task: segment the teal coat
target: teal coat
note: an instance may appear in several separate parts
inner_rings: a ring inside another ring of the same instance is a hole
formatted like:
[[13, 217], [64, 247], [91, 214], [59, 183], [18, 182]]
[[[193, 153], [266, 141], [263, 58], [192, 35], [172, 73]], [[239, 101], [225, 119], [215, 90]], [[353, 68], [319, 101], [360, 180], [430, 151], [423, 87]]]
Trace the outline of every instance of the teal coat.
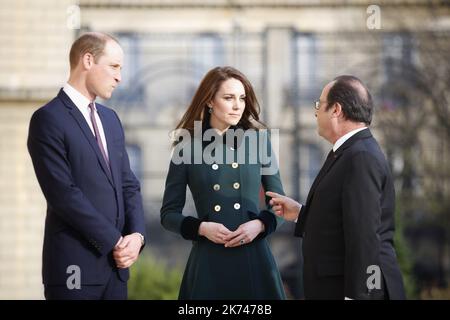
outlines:
[[[181, 234], [185, 239], [192, 240], [192, 247], [180, 288], [179, 299], [285, 299], [282, 281], [277, 266], [266, 239], [267, 235], [274, 231], [281, 221], [268, 207], [268, 198], [266, 198], [266, 208], [259, 210], [259, 197], [262, 185], [264, 190], [284, 194], [278, 170], [272, 175], [261, 175], [261, 169], [264, 165], [259, 157], [257, 163], [249, 163], [249, 143], [246, 144], [246, 162], [237, 160], [237, 144], [231, 147], [222, 142], [218, 145], [224, 153], [227, 149], [233, 153], [235, 162], [229, 163], [219, 163], [181, 164], [170, 163], [161, 211], [161, 223], [166, 229]], [[225, 248], [223, 244], [215, 244], [206, 238], [198, 235], [198, 228], [202, 220], [221, 223], [232, 231], [236, 230], [240, 225], [253, 219], [259, 219], [265, 224], [265, 231], [257, 236], [251, 243], [232, 248]], [[183, 215], [182, 211], [185, 204], [186, 186], [190, 188], [194, 200], [198, 218]], [[264, 146], [270, 150], [269, 140], [265, 139], [268, 143]]]

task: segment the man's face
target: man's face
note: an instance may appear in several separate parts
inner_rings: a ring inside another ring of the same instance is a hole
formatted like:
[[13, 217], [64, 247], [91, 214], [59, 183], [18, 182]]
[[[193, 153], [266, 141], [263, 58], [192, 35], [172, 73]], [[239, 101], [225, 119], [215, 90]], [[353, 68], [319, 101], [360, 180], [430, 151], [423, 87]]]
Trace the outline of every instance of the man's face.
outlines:
[[123, 51], [119, 45], [115, 41], [109, 40], [105, 46], [103, 55], [98, 58], [96, 63], [93, 63], [88, 73], [87, 82], [88, 89], [91, 93], [104, 99], [109, 99], [111, 96], [113, 91], [117, 86], [121, 80], [121, 71], [123, 63]]
[[330, 82], [330, 83], [326, 85], [322, 91], [321, 95], [319, 99], [319, 105], [317, 110], [316, 108], [315, 114], [317, 121], [318, 134], [324, 138], [329, 141], [332, 136], [332, 118], [333, 120], [332, 114], [334, 107], [331, 107], [328, 111], [326, 110], [328, 103], [328, 93], [331, 87], [333, 86], [334, 82]]

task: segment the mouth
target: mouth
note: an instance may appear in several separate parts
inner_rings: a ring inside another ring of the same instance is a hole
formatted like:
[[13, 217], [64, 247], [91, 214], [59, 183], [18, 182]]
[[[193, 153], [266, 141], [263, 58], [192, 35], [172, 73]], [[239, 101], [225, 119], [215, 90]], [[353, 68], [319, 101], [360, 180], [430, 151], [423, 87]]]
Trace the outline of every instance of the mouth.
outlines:
[[240, 114], [228, 114], [232, 117], [240, 117]]

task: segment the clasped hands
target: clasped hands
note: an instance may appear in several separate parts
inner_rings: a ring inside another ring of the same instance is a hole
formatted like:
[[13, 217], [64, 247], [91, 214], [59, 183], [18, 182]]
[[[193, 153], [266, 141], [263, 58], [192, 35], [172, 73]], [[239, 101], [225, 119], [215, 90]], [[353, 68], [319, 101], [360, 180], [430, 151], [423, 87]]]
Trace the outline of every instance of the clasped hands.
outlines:
[[137, 260], [142, 244], [141, 236], [137, 233], [133, 233], [120, 238], [113, 250], [113, 257], [115, 261], [118, 268], [128, 268]]
[[265, 230], [265, 226], [259, 219], [255, 219], [242, 224], [234, 231], [231, 231], [222, 224], [213, 222], [201, 222], [199, 229], [199, 235], [204, 236], [214, 243], [219, 244], [224, 244], [225, 247], [235, 247], [250, 243], [257, 235]]
[[[265, 227], [261, 220], [257, 219], [246, 222], [239, 226], [236, 230], [232, 232], [222, 224], [213, 222], [203, 222], [201, 223], [198, 231], [199, 235], [204, 236], [214, 243], [223, 244], [227, 247], [234, 247], [250, 243], [259, 233], [264, 232]], [[297, 221], [302, 205], [291, 198], [281, 195], [277, 193], [268, 191], [266, 195], [271, 198], [270, 203], [275, 214], [289, 221]]]

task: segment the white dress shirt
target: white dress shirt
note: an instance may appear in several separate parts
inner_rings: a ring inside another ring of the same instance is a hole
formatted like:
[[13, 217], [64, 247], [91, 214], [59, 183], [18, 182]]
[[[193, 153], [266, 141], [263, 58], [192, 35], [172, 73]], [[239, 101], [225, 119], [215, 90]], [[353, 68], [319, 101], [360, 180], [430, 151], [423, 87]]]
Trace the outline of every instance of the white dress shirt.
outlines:
[[337, 152], [335, 151], [341, 146], [350, 138], [357, 133], [365, 129], [367, 129], [367, 127], [362, 127], [364, 128], [359, 128], [351, 131], [347, 133], [338, 139], [335, 143], [333, 147], [333, 152]]
[[[93, 134], [95, 136], [94, 128], [90, 118], [90, 112], [89, 104], [91, 101], [86, 97], [69, 84], [67, 83], [63, 86], [63, 91], [68, 95], [71, 100], [80, 111], [83, 115]], [[93, 101], [95, 113], [94, 115], [99, 132], [102, 143], [104, 147], [106, 156], [108, 157], [108, 151], [106, 139], [102, 123], [97, 111], [95, 103]]]

